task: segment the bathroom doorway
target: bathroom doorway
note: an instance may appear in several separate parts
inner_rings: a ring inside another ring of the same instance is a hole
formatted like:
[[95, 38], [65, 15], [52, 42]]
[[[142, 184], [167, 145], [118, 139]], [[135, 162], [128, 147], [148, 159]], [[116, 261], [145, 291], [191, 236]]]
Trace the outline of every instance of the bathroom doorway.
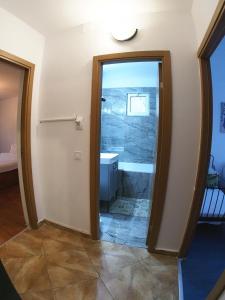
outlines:
[[136, 247], [148, 247], [150, 251], [159, 252], [155, 248], [160, 225], [166, 190], [170, 155], [171, 125], [171, 93], [170, 60], [169, 52], [164, 51], [156, 52], [140, 52], [116, 54], [94, 57], [92, 97], [91, 132], [91, 229], [93, 238]]
[[146, 242], [151, 206], [153, 182], [153, 174], [155, 169], [156, 155], [159, 107], [159, 67], [160, 61], [136, 61], [132, 62], [104, 63], [102, 69], [101, 126], [100, 167], [100, 193], [99, 197], [100, 205], [100, 239], [106, 241], [140, 247], [146, 247]]

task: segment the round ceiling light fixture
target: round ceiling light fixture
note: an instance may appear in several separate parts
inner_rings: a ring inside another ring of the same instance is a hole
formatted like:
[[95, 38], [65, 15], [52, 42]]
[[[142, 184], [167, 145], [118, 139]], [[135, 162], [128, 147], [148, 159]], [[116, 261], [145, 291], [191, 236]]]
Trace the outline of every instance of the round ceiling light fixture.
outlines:
[[133, 27], [117, 26], [111, 32], [113, 38], [119, 41], [127, 41], [132, 39], [137, 35], [138, 29]]

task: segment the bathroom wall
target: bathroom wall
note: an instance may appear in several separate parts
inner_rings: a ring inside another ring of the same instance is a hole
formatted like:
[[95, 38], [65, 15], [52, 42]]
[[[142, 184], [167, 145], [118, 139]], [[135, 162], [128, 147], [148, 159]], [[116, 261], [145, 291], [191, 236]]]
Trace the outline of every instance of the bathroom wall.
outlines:
[[[102, 102], [101, 129], [101, 152], [115, 152], [119, 154], [119, 161], [124, 162], [149, 163], [153, 163], [155, 158], [156, 133], [157, 121], [156, 108], [157, 88], [142, 87], [142, 88], [138, 87], [134, 88], [103, 88], [102, 96], [107, 100]], [[127, 116], [127, 101], [129, 93], [144, 93], [149, 94], [150, 104], [150, 116]]]
[[119, 187], [118, 191], [118, 195], [122, 197], [132, 198], [143, 199], [150, 199], [152, 192], [151, 185], [152, 187], [152, 182], [153, 174], [149, 173], [142, 172], [130, 171], [119, 170], [118, 175]]

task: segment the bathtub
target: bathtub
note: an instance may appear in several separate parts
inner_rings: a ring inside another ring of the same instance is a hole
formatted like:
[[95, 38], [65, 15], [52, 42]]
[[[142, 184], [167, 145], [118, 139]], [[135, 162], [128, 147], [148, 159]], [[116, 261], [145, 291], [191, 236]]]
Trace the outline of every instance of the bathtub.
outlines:
[[145, 173], [153, 174], [154, 172], [154, 164], [138, 163], [123, 162], [119, 162], [118, 167], [119, 170], [124, 171], [130, 172]]
[[151, 189], [151, 184], [153, 176], [154, 170], [154, 164], [131, 163], [125, 162], [119, 162], [118, 166], [119, 180], [119, 190], [118, 195], [122, 197], [134, 198], [141, 199], [150, 199]]

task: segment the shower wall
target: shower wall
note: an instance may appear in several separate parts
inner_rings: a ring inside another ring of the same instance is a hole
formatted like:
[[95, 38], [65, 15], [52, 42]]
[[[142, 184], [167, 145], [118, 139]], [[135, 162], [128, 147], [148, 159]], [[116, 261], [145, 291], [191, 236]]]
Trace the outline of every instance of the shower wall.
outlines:
[[[119, 154], [119, 160], [124, 162], [147, 163], [154, 163], [155, 157], [155, 152], [157, 129], [157, 119], [156, 102], [158, 98], [158, 88], [150, 87], [139, 87], [135, 88], [104, 88], [101, 96], [107, 100], [102, 103], [101, 126], [101, 152], [115, 152]], [[127, 116], [127, 98], [129, 93], [140, 93], [149, 94], [150, 102], [150, 112], [149, 116]]]

